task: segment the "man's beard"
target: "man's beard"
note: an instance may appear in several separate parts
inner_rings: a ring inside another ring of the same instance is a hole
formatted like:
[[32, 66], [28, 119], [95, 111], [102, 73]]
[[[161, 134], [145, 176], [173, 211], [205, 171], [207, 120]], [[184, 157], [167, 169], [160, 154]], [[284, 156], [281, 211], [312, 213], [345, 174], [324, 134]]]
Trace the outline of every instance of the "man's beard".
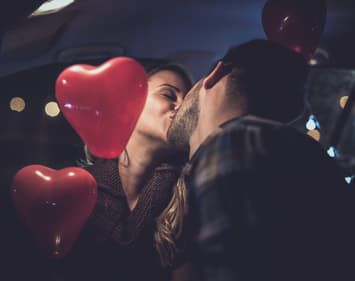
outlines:
[[192, 88], [186, 97], [181, 107], [178, 111], [168, 131], [167, 136], [169, 143], [179, 150], [184, 152], [189, 151], [189, 142], [191, 137], [197, 126], [199, 115], [199, 93], [202, 86], [202, 81], [200, 81]]

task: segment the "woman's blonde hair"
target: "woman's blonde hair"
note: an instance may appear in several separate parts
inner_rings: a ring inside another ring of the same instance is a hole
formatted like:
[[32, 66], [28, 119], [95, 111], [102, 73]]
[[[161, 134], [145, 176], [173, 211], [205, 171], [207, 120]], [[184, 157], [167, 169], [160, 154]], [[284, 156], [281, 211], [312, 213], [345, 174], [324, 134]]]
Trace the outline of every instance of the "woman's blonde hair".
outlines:
[[[186, 186], [183, 177], [179, 177], [173, 189], [172, 196], [167, 206], [159, 216], [156, 222], [156, 230], [154, 234], [155, 246], [160, 257], [161, 263], [163, 267], [169, 267], [173, 266], [178, 251], [177, 242], [182, 233], [183, 223], [187, 205]], [[167, 70], [177, 73], [182, 78], [187, 89], [192, 88], [192, 80], [189, 74], [184, 67], [179, 64], [165, 60], [152, 60], [154, 61], [142, 63], [147, 73], [148, 78], [160, 71]], [[86, 166], [91, 166], [98, 158], [91, 154], [87, 146], [85, 144], [84, 149], [85, 159], [79, 162], [79, 165]]]
[[187, 195], [184, 179], [181, 175], [177, 181], [176, 185], [174, 186], [173, 191], [172, 197], [167, 207], [163, 211], [157, 219], [157, 223], [156, 230], [154, 236], [155, 242], [155, 246], [159, 254], [162, 266], [165, 267], [169, 267], [173, 266], [176, 256], [178, 252], [177, 241], [182, 234], [184, 217], [186, 212], [187, 202]]
[[[167, 206], [156, 220], [156, 230], [154, 236], [155, 242], [155, 246], [160, 257], [161, 263], [163, 267], [169, 267], [173, 266], [175, 260], [179, 250], [177, 244], [177, 239], [182, 235], [183, 224], [187, 206], [187, 195], [185, 183], [183, 177], [179, 177], [174, 187], [171, 199]], [[170, 70], [180, 75], [189, 90], [192, 86], [192, 80], [188, 72], [181, 65], [169, 62], [160, 61], [157, 65], [153, 66], [147, 67], [147, 72], [149, 77], [158, 72], [164, 70]]]

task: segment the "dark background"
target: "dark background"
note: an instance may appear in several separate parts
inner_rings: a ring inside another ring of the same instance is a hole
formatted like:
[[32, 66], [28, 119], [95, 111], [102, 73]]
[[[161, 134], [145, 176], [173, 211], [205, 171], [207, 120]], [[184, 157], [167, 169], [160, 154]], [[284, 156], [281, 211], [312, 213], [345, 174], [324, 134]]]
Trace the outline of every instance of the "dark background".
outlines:
[[[65, 67], [74, 63], [86, 63], [97, 64], [110, 57], [122, 55], [143, 59], [171, 58], [185, 65], [196, 79], [200, 78], [223, 53], [232, 45], [256, 38], [265, 38], [261, 20], [262, 9], [267, 0], [172, 0], [77, 0], [71, 5], [57, 13], [29, 18], [23, 15], [10, 17], [0, 35], [0, 143], [2, 160], [0, 169], [2, 186], [8, 186], [13, 175], [19, 168], [31, 164], [42, 164], [56, 169], [76, 165], [76, 161], [83, 157], [81, 141], [61, 115], [55, 118], [48, 117], [44, 112], [44, 106], [49, 101], [54, 100], [54, 84], [57, 76]], [[316, 53], [317, 64], [310, 77], [308, 92], [311, 106], [301, 120], [294, 125], [306, 134], [305, 124], [312, 113], [319, 119], [322, 145], [327, 149], [337, 121], [341, 113], [339, 98], [350, 93], [355, 84], [355, 2], [351, 0], [327, 0], [328, 11], [326, 25], [320, 46]], [[351, 115], [347, 120], [339, 142], [337, 159], [346, 176], [355, 175], [355, 119], [353, 110]], [[26, 102], [26, 109], [21, 113], [10, 111], [9, 103], [12, 97], [23, 97]], [[10, 2], [1, 4], [1, 12], [3, 16], [19, 9], [22, 1]], [[30, 14], [27, 7], [25, 14]]]

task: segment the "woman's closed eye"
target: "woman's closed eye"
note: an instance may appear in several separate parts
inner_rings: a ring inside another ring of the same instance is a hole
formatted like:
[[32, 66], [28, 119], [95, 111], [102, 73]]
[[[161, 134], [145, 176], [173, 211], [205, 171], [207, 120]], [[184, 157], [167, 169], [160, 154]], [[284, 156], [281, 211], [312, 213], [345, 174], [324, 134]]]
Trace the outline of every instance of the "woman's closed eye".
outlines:
[[165, 91], [162, 93], [162, 97], [163, 96], [168, 99], [175, 102], [177, 99], [177, 98], [176, 94], [170, 91]]

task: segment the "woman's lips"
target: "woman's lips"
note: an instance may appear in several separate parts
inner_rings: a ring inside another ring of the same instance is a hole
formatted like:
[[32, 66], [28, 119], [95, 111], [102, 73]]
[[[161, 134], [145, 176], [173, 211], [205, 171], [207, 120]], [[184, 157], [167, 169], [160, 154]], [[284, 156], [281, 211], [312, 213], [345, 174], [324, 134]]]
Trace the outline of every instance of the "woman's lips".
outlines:
[[178, 112], [178, 110], [174, 110], [172, 111], [171, 112], [170, 119], [174, 119], [176, 116]]

